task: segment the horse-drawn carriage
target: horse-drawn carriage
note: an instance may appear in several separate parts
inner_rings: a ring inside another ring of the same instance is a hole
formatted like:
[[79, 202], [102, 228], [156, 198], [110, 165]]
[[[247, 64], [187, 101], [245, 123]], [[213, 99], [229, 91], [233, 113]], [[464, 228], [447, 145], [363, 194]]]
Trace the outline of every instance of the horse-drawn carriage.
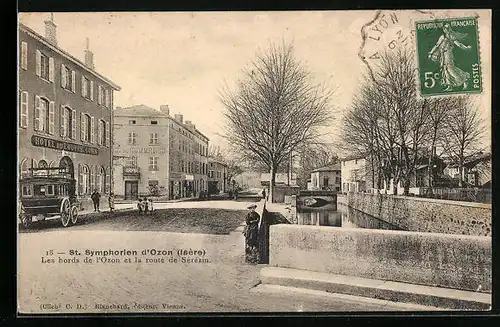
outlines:
[[41, 221], [59, 216], [63, 226], [66, 227], [72, 224], [76, 224], [78, 217], [78, 204], [76, 194], [76, 181], [72, 178], [71, 174], [67, 172], [65, 167], [47, 167], [45, 168], [30, 168], [27, 176], [22, 176], [19, 182], [20, 186], [20, 201], [21, 205], [20, 212], [20, 220], [23, 227], [28, 227], [34, 221]]

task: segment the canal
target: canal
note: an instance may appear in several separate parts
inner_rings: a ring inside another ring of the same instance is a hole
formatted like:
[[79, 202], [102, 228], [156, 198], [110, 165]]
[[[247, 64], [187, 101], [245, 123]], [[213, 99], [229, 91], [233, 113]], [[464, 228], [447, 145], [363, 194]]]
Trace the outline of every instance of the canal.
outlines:
[[295, 224], [305, 225], [328, 226], [334, 227], [357, 228], [379, 229], [392, 230], [403, 230], [389, 223], [367, 214], [342, 204], [337, 204], [337, 210], [325, 210], [317, 209], [313, 210], [309, 209], [298, 209], [297, 213], [293, 222]]

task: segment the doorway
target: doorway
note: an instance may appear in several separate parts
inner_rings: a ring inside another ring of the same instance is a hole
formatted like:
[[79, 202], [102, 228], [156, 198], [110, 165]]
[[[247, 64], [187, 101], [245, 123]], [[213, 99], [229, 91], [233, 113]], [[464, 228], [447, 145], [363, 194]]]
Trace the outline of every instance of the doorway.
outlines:
[[138, 181], [125, 181], [125, 199], [137, 199], [138, 197]]

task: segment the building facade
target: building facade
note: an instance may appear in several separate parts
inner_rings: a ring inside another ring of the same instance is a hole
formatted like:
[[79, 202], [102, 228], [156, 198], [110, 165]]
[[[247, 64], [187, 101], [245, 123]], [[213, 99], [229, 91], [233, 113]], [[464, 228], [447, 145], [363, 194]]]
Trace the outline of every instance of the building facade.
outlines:
[[324, 190], [335, 191], [340, 192], [342, 183], [341, 178], [341, 166], [342, 165], [338, 164], [333, 165], [316, 169], [311, 172], [311, 181], [307, 188], [310, 190]]
[[115, 196], [130, 199], [134, 199], [140, 196], [152, 195], [157, 196], [168, 196], [169, 174], [169, 135], [168, 131], [169, 125], [168, 111], [163, 112], [141, 105], [132, 107], [115, 109], [113, 113], [114, 119], [114, 171], [114, 190]]
[[95, 188], [102, 194], [108, 193], [112, 188], [112, 140], [111, 136], [113, 97], [113, 93], [121, 88], [94, 70], [93, 55], [87, 46], [84, 63], [57, 46], [56, 25], [52, 19], [45, 22], [46, 36], [42, 36], [23, 24], [19, 24], [19, 72], [18, 156], [19, 178], [29, 175], [29, 168], [62, 167], [78, 182], [76, 192], [85, 207], [90, 205], [89, 196]]
[[113, 177], [115, 185], [114, 191], [117, 196], [132, 199], [142, 196], [157, 196], [170, 199], [197, 196], [202, 191], [207, 191], [208, 153], [208, 139], [189, 121], [184, 122], [181, 114], [171, 118], [168, 105], [160, 105], [160, 111], [143, 105], [124, 108], [117, 108], [114, 112], [114, 124], [115, 146], [114, 150], [115, 162], [115, 173]]
[[209, 166], [208, 175], [208, 194], [217, 194], [221, 192], [224, 193], [228, 191], [227, 170], [227, 165], [212, 158], [208, 162]]
[[366, 190], [367, 178], [367, 160], [361, 157], [351, 157], [347, 158], [341, 159], [341, 167], [342, 185], [341, 190], [343, 193], [352, 192], [361, 192]]

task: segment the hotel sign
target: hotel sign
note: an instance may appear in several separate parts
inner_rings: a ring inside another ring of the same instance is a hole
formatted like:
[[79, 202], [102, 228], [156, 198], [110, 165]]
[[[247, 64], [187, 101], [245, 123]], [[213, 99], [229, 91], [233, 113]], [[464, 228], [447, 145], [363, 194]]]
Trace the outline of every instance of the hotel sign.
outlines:
[[49, 148], [57, 150], [73, 152], [92, 155], [99, 155], [99, 151], [98, 148], [83, 145], [62, 141], [47, 138], [38, 136], [33, 134], [31, 141], [32, 145], [39, 147]]

